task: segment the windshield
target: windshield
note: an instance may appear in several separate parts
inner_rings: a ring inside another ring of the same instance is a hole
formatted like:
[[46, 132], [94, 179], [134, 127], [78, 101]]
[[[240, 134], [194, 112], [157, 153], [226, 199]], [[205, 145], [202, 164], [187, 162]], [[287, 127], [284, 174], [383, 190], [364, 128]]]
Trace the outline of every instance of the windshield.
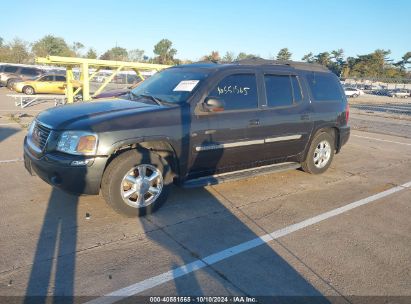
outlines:
[[172, 68], [155, 74], [151, 77], [141, 83], [141, 84], [131, 91], [133, 95], [137, 96], [142, 95], [149, 95], [163, 101], [174, 103], [185, 102], [198, 86], [202, 80], [209, 75], [203, 71], [196, 71], [194, 72], [186, 69]]

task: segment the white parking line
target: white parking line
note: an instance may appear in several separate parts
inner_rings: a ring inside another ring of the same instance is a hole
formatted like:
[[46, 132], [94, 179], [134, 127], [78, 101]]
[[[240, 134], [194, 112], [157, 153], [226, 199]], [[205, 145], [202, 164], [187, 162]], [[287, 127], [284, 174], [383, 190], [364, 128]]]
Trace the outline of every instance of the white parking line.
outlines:
[[354, 135], [354, 134], [351, 136], [362, 138], [374, 140], [379, 141], [392, 143], [404, 145], [411, 146], [411, 143], [407, 143], [401, 142], [393, 141], [382, 139], [375, 138], [371, 137], [362, 136], [358, 135]]
[[188, 274], [249, 250], [302, 229], [351, 210], [370, 203], [400, 191], [411, 187], [411, 181], [406, 183], [349, 204], [344, 206], [321, 214], [262, 236], [229, 248], [210, 255], [169, 271], [129, 286], [110, 293], [102, 297], [97, 298], [86, 303], [88, 304], [109, 304], [137, 294], [152, 288]]
[[18, 162], [25, 161], [21, 158], [16, 158], [18, 159], [4, 160], [0, 160], [0, 164], [3, 163], [9, 163]]

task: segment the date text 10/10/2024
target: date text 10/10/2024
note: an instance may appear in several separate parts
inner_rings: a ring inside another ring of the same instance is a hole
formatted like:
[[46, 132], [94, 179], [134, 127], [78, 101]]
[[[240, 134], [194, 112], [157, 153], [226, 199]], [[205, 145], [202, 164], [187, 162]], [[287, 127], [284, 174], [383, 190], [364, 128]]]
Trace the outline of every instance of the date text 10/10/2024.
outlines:
[[155, 297], [149, 297], [150, 303], [255, 303], [257, 302], [256, 298], [245, 296], [200, 296], [191, 297], [189, 296], [169, 296]]

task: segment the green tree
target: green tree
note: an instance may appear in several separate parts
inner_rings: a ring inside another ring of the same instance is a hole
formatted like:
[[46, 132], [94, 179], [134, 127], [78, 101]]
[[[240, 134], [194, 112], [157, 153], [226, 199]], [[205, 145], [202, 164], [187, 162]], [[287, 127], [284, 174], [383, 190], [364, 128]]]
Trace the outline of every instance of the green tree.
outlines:
[[95, 59], [97, 58], [97, 54], [95, 50], [96, 49], [90, 48], [89, 49], [87, 53], [86, 52], [85, 58], [91, 59]]
[[234, 61], [235, 60], [235, 56], [234, 52], [228, 51], [227, 51], [224, 56], [223, 55], [222, 61], [225, 62], [229, 63]]
[[342, 49], [339, 49], [331, 51], [331, 61], [328, 65], [328, 68], [337, 75], [341, 77], [342, 73], [344, 67], [346, 63], [344, 59], [344, 50]]
[[303, 56], [301, 60], [309, 63], [313, 63], [315, 61], [314, 56], [312, 52], [309, 52], [309, 53]]
[[405, 69], [408, 67], [406, 66], [411, 64], [411, 51], [409, 52], [407, 52], [402, 58], [402, 60], [401, 60], [394, 65], [399, 67], [403, 71], [407, 70]]
[[221, 60], [219, 59], [221, 59], [218, 51], [213, 51], [208, 55], [206, 55], [201, 58], [201, 60], [206, 61], [211, 61], [216, 62]]
[[164, 64], [173, 64], [174, 62], [174, 56], [176, 55], [177, 51], [176, 49], [172, 48], [172, 43], [170, 40], [166, 39], [161, 39], [154, 47], [153, 53], [157, 55], [158, 56], [154, 59], [157, 63]]
[[0, 39], [0, 62], [9, 62], [10, 50], [10, 48], [6, 45], [4, 44], [4, 40], [1, 36]]
[[100, 57], [100, 59], [106, 60], [123, 61], [127, 61], [128, 59], [128, 53], [126, 49], [121, 47], [115, 47], [108, 50], [103, 54]]
[[64, 39], [59, 37], [56, 37], [52, 35], [47, 35], [34, 43], [32, 47], [32, 51], [36, 56], [43, 57], [50, 55], [61, 56], [75, 56], [75, 53], [68, 46]]
[[322, 52], [315, 56], [314, 57], [315, 62], [316, 62], [327, 67], [328, 67], [331, 61], [330, 53], [328, 52]]
[[242, 52], [240, 52], [237, 57], [236, 60], [239, 61], [239, 60], [252, 59], [258, 58], [258, 56], [253, 54], [249, 54]]
[[71, 48], [73, 52], [74, 52], [76, 57], [81, 57], [81, 50], [84, 49], [84, 45], [80, 42], [73, 42], [72, 46]]
[[29, 63], [32, 58], [29, 49], [28, 43], [18, 38], [13, 39], [10, 43], [4, 44], [4, 40], [1, 41], [0, 50], [0, 62], [17, 63]]
[[378, 49], [372, 53], [364, 55], [360, 55], [356, 58], [351, 67], [350, 72], [350, 76], [363, 77], [384, 77], [384, 69], [387, 63], [388, 57], [391, 51], [387, 50]]
[[144, 50], [140, 49], [133, 49], [128, 52], [128, 56], [130, 61], [139, 62], [145, 61], [144, 60]]
[[30, 61], [31, 57], [29, 49], [28, 43], [18, 38], [16, 38], [9, 44], [10, 54], [10, 58], [9, 62], [20, 63], [27, 63]]
[[282, 48], [278, 53], [276, 57], [277, 60], [286, 61], [290, 60], [292, 55], [292, 53], [287, 49], [289, 48]]

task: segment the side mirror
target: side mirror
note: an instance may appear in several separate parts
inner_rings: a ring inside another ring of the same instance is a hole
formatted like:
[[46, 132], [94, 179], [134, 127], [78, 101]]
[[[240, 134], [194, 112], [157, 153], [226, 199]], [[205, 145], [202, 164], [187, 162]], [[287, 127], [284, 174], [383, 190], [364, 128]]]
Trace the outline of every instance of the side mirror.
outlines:
[[209, 97], [211, 98], [206, 98], [203, 104], [203, 109], [208, 112], [219, 112], [224, 111], [224, 107], [225, 105], [223, 100], [217, 98]]

